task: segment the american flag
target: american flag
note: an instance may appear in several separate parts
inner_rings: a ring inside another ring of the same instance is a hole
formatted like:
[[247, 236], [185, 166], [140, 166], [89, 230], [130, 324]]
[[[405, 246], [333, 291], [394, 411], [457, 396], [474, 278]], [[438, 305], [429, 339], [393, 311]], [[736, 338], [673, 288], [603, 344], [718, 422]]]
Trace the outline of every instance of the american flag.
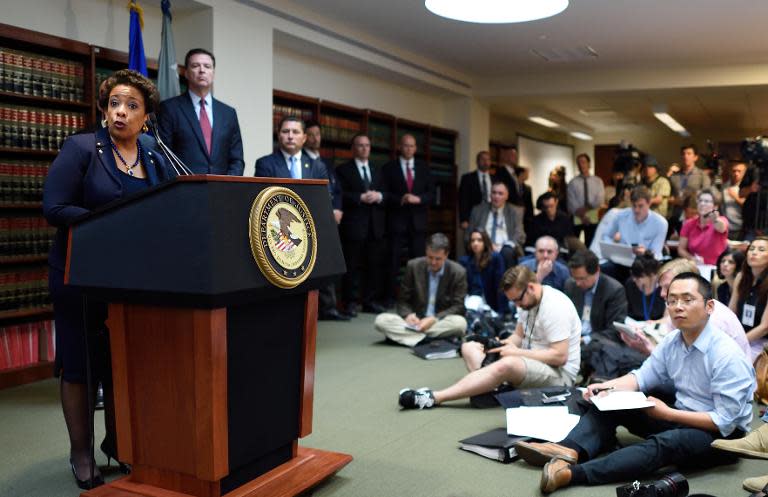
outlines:
[[285, 235], [281, 230], [279, 233], [279, 241], [276, 246], [277, 246], [278, 250], [285, 252], [291, 252], [295, 247], [294, 243], [290, 239], [289, 237]]

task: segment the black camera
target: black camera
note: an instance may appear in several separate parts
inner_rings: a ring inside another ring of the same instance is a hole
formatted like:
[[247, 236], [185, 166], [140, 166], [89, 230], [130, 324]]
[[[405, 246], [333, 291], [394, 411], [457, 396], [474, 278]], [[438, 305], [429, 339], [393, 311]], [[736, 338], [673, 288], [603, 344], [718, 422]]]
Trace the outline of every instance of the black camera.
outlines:
[[616, 488], [616, 493], [617, 497], [687, 497], [689, 490], [689, 486], [687, 480], [682, 474], [676, 472], [664, 476], [656, 481], [645, 483], [641, 483], [636, 481], [631, 484], [622, 486]]
[[466, 336], [465, 340], [478, 342], [482, 344], [486, 353], [486, 356], [482, 363], [483, 367], [494, 362], [500, 358], [500, 352], [489, 353], [488, 351], [503, 346], [503, 344], [498, 337], [492, 336], [487, 336], [479, 334], [471, 334]]

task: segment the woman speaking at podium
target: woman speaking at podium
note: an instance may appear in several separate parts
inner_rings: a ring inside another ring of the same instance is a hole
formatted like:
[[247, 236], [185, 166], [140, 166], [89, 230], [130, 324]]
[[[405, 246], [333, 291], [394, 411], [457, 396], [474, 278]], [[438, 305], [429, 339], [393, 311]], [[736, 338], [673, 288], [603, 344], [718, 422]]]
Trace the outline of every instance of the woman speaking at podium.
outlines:
[[[77, 218], [107, 203], [165, 181], [170, 178], [165, 159], [146, 147], [148, 137], [140, 137], [147, 129], [148, 114], [156, 110], [160, 96], [152, 82], [137, 72], [125, 69], [116, 72], [107, 79], [99, 90], [98, 103], [105, 116], [102, 127], [93, 133], [73, 135], [66, 140], [51, 167], [44, 186], [43, 209], [47, 221], [58, 229], [49, 257], [49, 287], [54, 309], [56, 332], [56, 374], [61, 378], [60, 387], [62, 407], [70, 441], [70, 466], [79, 488], [89, 489], [104, 484], [91, 448], [95, 387], [101, 382], [104, 388], [106, 436], [100, 447], [108, 458], [117, 458], [108, 331], [105, 324], [107, 313], [107, 303], [86, 300], [81, 291], [64, 285], [68, 226]], [[125, 246], [125, 252], [115, 255], [115, 265], [124, 257], [142, 257]]]

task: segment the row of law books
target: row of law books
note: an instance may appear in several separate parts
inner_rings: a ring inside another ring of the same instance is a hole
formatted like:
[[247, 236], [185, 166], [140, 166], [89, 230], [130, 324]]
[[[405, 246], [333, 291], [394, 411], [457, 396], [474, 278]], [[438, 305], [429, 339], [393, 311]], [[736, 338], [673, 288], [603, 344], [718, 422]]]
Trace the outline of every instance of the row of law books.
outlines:
[[0, 204], [39, 204], [42, 199], [42, 193], [44, 182], [48, 172], [49, 162], [35, 161], [0, 159]]
[[392, 132], [393, 129], [391, 125], [383, 123], [377, 123], [369, 120], [367, 133], [371, 141], [372, 146], [389, 149], [391, 148]]
[[273, 104], [273, 128], [276, 132], [281, 119], [291, 116], [301, 118], [304, 122], [314, 119], [314, 114], [312, 110], [286, 105]]
[[0, 221], [0, 261], [23, 257], [29, 257], [45, 255], [49, 252], [56, 229], [49, 225], [43, 217], [2, 217]]
[[34, 108], [4, 104], [0, 106], [0, 146], [26, 149], [30, 150], [53, 151], [59, 150], [66, 137], [85, 127], [85, 113], [50, 109]]
[[84, 67], [83, 63], [8, 48], [0, 46], [0, 91], [39, 97], [81, 102], [84, 100]]
[[46, 361], [53, 361], [55, 354], [55, 329], [54, 322], [50, 320], [45, 320], [17, 325], [0, 327], [0, 371], [8, 369], [18, 368]]
[[331, 140], [344, 143], [351, 143], [352, 138], [361, 131], [362, 127], [361, 122], [334, 116], [325, 115], [320, 117], [320, 122], [323, 138], [327, 140]]
[[3, 272], [0, 272], [0, 311], [31, 309], [40, 308], [50, 305], [50, 297], [48, 289], [48, 267], [38, 267], [22, 270], [3, 267]]

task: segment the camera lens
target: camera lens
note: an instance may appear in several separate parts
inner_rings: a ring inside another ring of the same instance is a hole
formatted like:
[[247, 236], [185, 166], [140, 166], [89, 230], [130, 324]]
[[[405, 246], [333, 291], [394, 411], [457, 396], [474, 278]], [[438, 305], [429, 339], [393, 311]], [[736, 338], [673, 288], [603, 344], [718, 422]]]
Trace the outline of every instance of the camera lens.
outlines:
[[685, 477], [681, 474], [676, 472], [664, 476], [654, 483], [657, 497], [687, 497], [689, 490], [689, 486]]

